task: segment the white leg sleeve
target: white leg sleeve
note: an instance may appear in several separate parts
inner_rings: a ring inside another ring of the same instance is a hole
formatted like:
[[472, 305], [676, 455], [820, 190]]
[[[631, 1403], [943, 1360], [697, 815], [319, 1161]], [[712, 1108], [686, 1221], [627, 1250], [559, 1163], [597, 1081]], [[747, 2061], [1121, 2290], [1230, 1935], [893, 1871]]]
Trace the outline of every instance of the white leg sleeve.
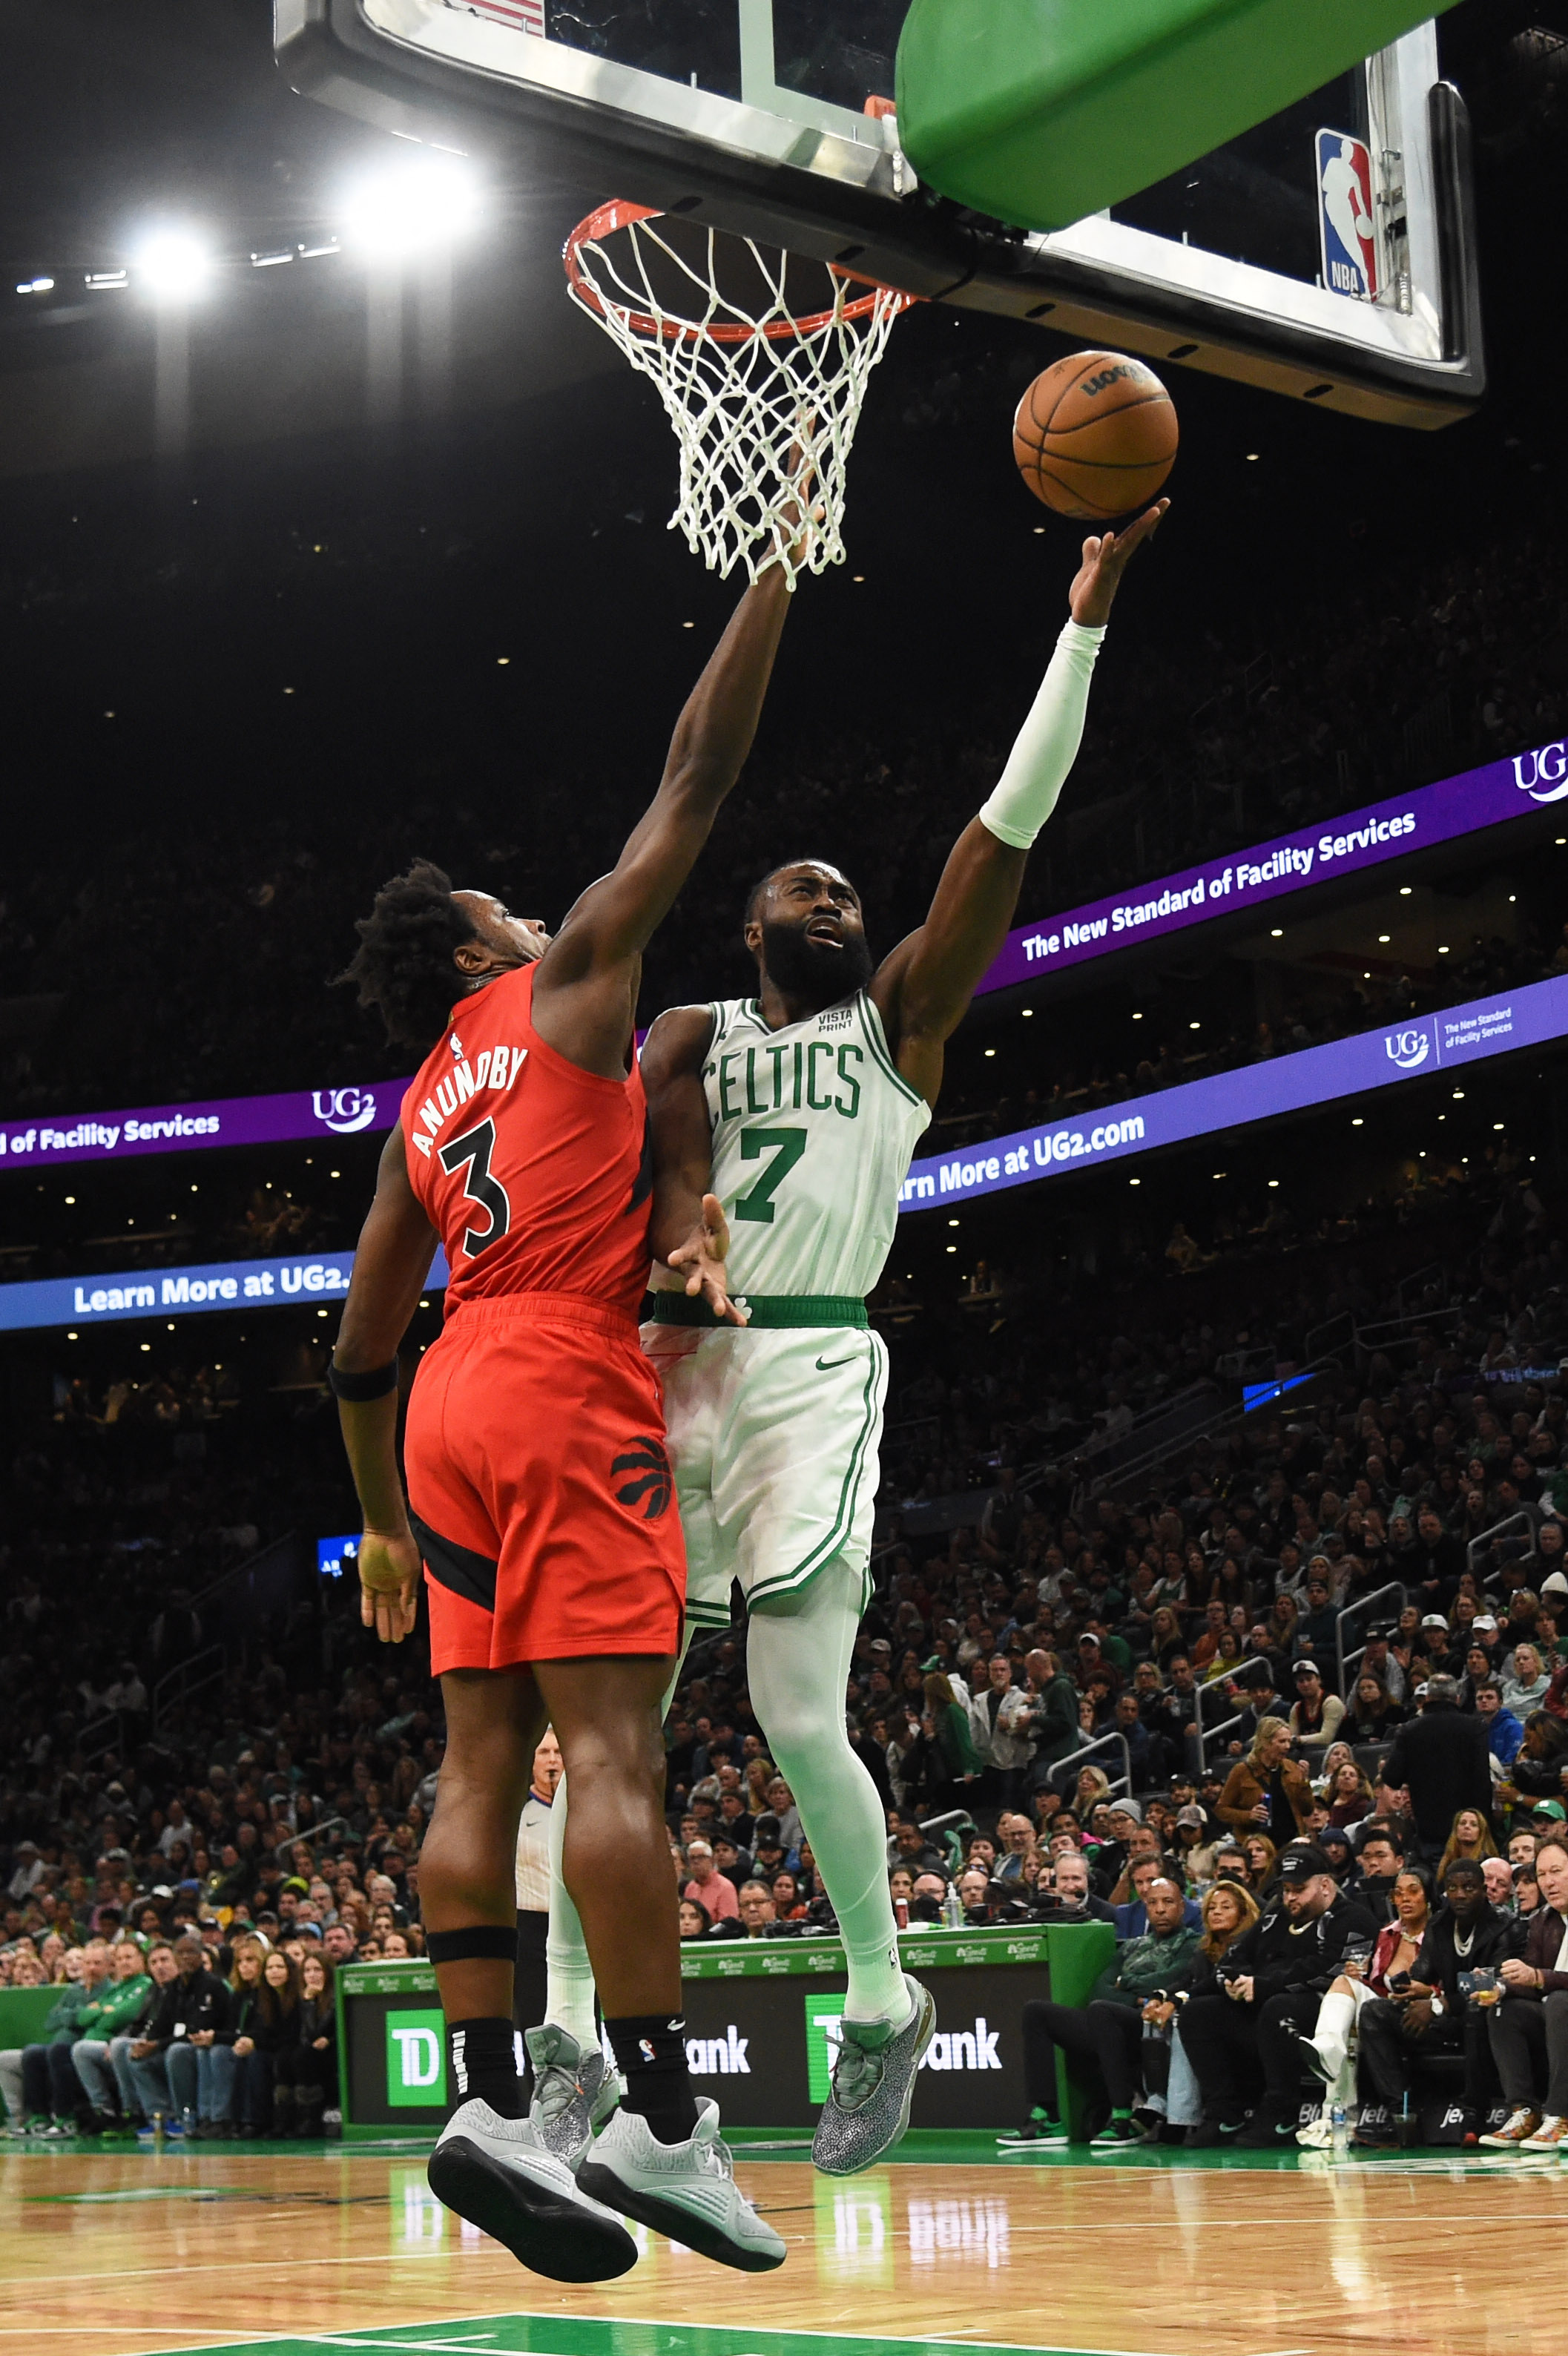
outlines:
[[591, 2051], [598, 2040], [594, 2017], [595, 1986], [578, 1910], [566, 1887], [561, 1869], [567, 1812], [567, 1785], [563, 1776], [553, 1797], [548, 1830], [550, 1870], [550, 1898], [546, 1945], [547, 1980], [546, 2022], [557, 2026], [574, 2038], [582, 2050]]
[[748, 1690], [770, 1752], [792, 1790], [818, 1869], [838, 1920], [848, 1966], [848, 2018], [905, 2019], [910, 2003], [900, 1962], [886, 1861], [887, 1824], [882, 1804], [869, 1774], [849, 1748], [845, 1718], [846, 1684], [860, 1612], [862, 1576], [837, 1558], [815, 1575], [803, 1590], [773, 1597], [752, 1610], [747, 1647]]
[[979, 812], [981, 821], [998, 840], [1020, 850], [1030, 848], [1053, 810], [1082, 742], [1093, 669], [1106, 630], [1082, 626], [1070, 619], [1061, 633], [1046, 675], [997, 784]]

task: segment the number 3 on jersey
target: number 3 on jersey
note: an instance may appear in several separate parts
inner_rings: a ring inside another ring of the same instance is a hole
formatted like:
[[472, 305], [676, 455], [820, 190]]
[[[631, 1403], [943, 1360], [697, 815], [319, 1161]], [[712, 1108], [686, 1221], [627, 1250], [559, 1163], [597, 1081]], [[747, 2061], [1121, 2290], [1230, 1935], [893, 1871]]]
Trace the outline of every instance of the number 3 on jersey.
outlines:
[[464, 1191], [465, 1199], [485, 1211], [490, 1223], [486, 1228], [467, 1227], [463, 1239], [463, 1249], [471, 1258], [506, 1236], [509, 1228], [511, 1204], [503, 1184], [491, 1174], [490, 1164], [496, 1144], [495, 1120], [488, 1119], [439, 1148], [439, 1159], [448, 1174], [468, 1167]]
[[784, 1176], [799, 1162], [806, 1148], [809, 1132], [805, 1129], [746, 1128], [741, 1133], [741, 1160], [751, 1162], [768, 1153], [773, 1158], [748, 1192], [735, 1200], [733, 1209], [736, 1219], [771, 1225], [774, 1218], [773, 1194]]

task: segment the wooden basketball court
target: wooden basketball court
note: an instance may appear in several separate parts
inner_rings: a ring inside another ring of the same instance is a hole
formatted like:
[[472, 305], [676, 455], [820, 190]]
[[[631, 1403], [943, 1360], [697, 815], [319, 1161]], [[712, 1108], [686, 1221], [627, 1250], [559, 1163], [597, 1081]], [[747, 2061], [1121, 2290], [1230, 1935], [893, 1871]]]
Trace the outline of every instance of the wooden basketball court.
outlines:
[[0, 2161], [0, 2344], [39, 2343], [54, 2356], [136, 2356], [219, 2349], [314, 2356], [347, 2350], [448, 2356], [819, 2356], [824, 2339], [847, 2356], [896, 2356], [957, 2345], [1132, 2356], [1296, 2356], [1413, 2350], [1487, 2356], [1512, 2343], [1540, 2345], [1543, 2319], [1560, 2306], [1556, 2247], [1568, 2225], [1568, 2169], [1505, 2157], [1353, 2160], [1131, 2156], [987, 2159], [956, 2144], [837, 2183], [816, 2175], [795, 2148], [742, 2161], [742, 2180], [792, 2245], [784, 2269], [758, 2278], [721, 2270], [652, 2235], [641, 2264], [617, 2284], [572, 2290], [540, 2280], [439, 2207], [426, 2188], [421, 2147], [295, 2149], [208, 2144], [164, 2150], [11, 2149]]

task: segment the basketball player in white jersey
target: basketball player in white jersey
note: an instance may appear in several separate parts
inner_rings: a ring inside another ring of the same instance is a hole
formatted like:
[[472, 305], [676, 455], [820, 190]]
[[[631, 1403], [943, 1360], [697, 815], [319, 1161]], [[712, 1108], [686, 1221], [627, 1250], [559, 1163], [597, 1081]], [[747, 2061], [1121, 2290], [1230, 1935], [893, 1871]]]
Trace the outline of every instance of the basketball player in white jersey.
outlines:
[[[643, 1340], [659, 1372], [688, 1556], [687, 1633], [730, 1625], [731, 1582], [739, 1582], [750, 1613], [746, 1664], [751, 1700], [773, 1759], [791, 1787], [846, 1948], [849, 1980], [831, 2091], [813, 2141], [816, 2165], [832, 2174], [853, 2174], [883, 2155], [907, 2127], [916, 2071], [935, 2027], [931, 1995], [901, 1970], [885, 1862], [886, 1820], [874, 1783], [848, 1747], [844, 1704], [852, 1646], [865, 1606], [888, 1356], [865, 1312], [894, 1236], [900, 1189], [941, 1088], [944, 1050], [1013, 918], [1029, 848], [1053, 809], [1081, 742], [1093, 666], [1125, 566], [1166, 513], [1162, 499], [1123, 533], [1088, 539], [1049, 671], [994, 792], [955, 845], [925, 921], [874, 969], [854, 886], [825, 862], [793, 860], [760, 883], [746, 911], [745, 940], [760, 969], [757, 997], [672, 1010], [652, 1027], [641, 1059], [655, 1144], [656, 1191], [689, 1215], [680, 1233], [728, 1217], [728, 1288], [746, 1324], [721, 1322], [680, 1262], [655, 1272], [655, 1314]], [[552, 1891], [548, 2023], [527, 2040], [538, 2071], [539, 2120], [574, 2161], [613, 2096], [597, 2053], [586, 1957], [575, 1955], [574, 1912], [563, 1890]]]

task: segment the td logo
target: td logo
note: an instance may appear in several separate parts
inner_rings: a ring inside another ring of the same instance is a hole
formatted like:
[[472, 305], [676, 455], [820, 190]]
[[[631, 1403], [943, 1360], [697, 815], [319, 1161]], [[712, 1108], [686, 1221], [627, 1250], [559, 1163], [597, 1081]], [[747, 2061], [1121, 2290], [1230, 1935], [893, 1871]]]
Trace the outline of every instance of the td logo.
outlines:
[[[984, 2016], [976, 2018], [968, 2029], [935, 2034], [920, 2067], [935, 2072], [1000, 2071], [1003, 2067], [998, 2050], [999, 2029], [989, 2028]], [[809, 1996], [805, 1997], [809, 2095], [814, 2102], [827, 2101], [830, 2089], [831, 2072], [842, 2034], [842, 1997]]]
[[440, 2008], [390, 2010], [386, 2017], [388, 2103], [390, 2107], [445, 2108], [447, 2100], [444, 2020]]
[[813, 2103], [826, 2103], [830, 2092], [832, 2068], [837, 2053], [841, 2032], [842, 1997], [808, 1995], [803, 1999], [805, 2004], [809, 2097]]

